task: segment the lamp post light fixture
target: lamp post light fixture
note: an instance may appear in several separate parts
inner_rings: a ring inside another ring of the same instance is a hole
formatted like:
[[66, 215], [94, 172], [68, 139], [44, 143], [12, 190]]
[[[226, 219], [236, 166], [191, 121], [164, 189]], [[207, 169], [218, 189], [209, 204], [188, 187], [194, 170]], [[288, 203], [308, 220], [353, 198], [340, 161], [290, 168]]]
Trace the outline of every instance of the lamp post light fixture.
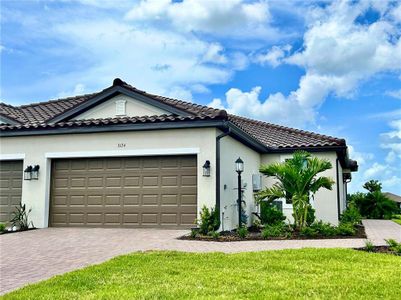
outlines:
[[210, 177], [210, 161], [208, 160], [206, 160], [203, 166], [203, 176], [206, 177]]
[[32, 177], [32, 179], [37, 180], [38, 180], [39, 172], [39, 170], [40, 166], [38, 165], [36, 165], [32, 167], [32, 173], [31, 171]]
[[31, 180], [32, 178], [32, 166], [27, 166], [24, 171], [24, 180]]
[[242, 195], [241, 178], [241, 174], [244, 170], [244, 163], [241, 159], [240, 157], [235, 161], [236, 171], [238, 174], [238, 228], [241, 228], [242, 226]]

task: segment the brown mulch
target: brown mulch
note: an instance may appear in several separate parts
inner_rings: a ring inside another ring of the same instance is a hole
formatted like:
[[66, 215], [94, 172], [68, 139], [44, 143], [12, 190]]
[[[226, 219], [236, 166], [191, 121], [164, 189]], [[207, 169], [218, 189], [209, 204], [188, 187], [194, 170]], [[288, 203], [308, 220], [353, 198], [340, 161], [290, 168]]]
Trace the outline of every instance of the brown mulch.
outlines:
[[373, 253], [389, 254], [394, 255], [401, 256], [401, 254], [397, 253], [393, 251], [391, 251], [389, 246], [374, 246], [373, 250], [369, 251], [366, 247], [360, 248], [354, 248], [354, 250], [363, 251]]
[[183, 240], [192, 240], [205, 241], [224, 242], [243, 241], [262, 240], [299, 240], [322, 239], [345, 239], [366, 238], [365, 227], [361, 225], [356, 227], [357, 231], [355, 235], [347, 236], [341, 235], [329, 236], [325, 236], [319, 235], [312, 237], [300, 235], [300, 232], [294, 232], [288, 237], [271, 237], [264, 239], [261, 235], [261, 231], [250, 228], [248, 235], [244, 238], [239, 237], [235, 231], [227, 231], [221, 232], [219, 238], [214, 238], [210, 236], [200, 235], [199, 233], [196, 237], [192, 237], [189, 235], [185, 235], [178, 238], [178, 239]]

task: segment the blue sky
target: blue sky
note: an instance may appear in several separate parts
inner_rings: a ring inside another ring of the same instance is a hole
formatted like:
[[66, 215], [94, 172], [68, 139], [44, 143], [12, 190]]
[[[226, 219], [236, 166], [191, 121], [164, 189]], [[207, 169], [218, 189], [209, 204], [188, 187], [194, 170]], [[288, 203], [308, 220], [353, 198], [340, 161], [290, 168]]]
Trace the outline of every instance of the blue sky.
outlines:
[[17, 1], [1, 0], [1, 100], [16, 105], [93, 92], [108, 87], [116, 76], [137, 87], [151, 92], [223, 108], [233, 113], [280, 124], [346, 138], [351, 157], [359, 161], [360, 171], [354, 176], [350, 191], [360, 190], [364, 181], [371, 179], [382, 180], [384, 190], [401, 193], [401, 1], [250, 1], [232, 0], [224, 1], [168, 0], [146, 1], [116, 0], [41, 0]]

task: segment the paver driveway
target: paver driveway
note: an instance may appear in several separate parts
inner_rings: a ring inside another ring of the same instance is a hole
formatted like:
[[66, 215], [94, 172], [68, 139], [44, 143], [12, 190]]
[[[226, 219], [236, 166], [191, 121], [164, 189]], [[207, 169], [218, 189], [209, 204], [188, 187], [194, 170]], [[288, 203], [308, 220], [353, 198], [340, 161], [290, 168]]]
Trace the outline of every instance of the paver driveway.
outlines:
[[[250, 241], [223, 243], [219, 242], [206, 242], [177, 240], [175, 239], [188, 231], [176, 230], [142, 229], [66, 228], [47, 228], [25, 232], [0, 235], [0, 293], [4, 293], [31, 283], [89, 265], [105, 261], [115, 256], [136, 251], [157, 250], [172, 250], [196, 252], [209, 252], [218, 251], [230, 253], [235, 252], [269, 250], [294, 248], [313, 247], [325, 248], [332, 247], [364, 247], [364, 239], [320, 240], [265, 241]], [[370, 228], [375, 234], [383, 236], [383, 232], [377, 232], [374, 223]], [[400, 233], [401, 235], [401, 226], [399, 226]]]

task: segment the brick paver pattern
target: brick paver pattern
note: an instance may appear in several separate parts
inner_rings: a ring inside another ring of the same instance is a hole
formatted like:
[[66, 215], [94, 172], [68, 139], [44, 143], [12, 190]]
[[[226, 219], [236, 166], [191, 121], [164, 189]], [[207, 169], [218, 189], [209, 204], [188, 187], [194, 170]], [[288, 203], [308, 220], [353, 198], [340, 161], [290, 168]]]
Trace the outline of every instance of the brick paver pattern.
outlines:
[[[94, 264], [103, 262], [115, 256], [136, 251], [159, 250], [172, 250], [192, 252], [217, 252], [233, 253], [238, 252], [306, 248], [307, 247], [323, 248], [344, 247], [348, 248], [363, 247], [365, 243], [365, 239], [305, 240], [268, 241], [210, 242], [181, 240], [176, 239], [189, 231], [175, 230], [145, 229], [115, 229], [93, 228], [48, 228], [25, 232], [1, 235], [0, 240], [0, 295], [28, 284], [36, 282], [70, 271]], [[376, 244], [383, 244], [385, 238], [394, 238], [401, 242], [401, 227], [393, 222], [380, 220], [365, 220], [364, 222], [369, 239]]]

